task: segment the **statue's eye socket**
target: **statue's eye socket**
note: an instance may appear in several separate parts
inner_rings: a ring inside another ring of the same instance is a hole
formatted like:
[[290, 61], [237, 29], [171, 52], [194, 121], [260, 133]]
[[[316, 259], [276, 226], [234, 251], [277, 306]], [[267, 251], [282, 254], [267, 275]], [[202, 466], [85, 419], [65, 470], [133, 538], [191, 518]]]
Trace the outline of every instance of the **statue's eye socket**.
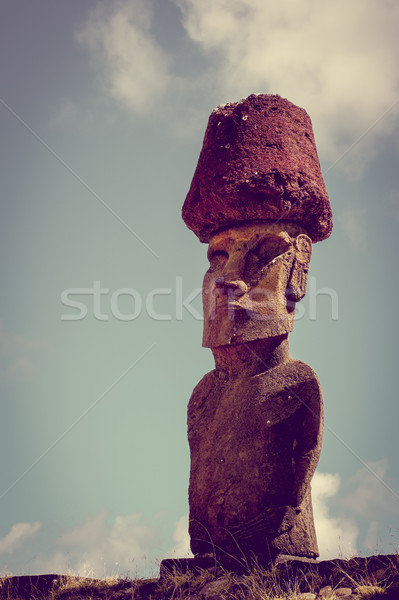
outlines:
[[220, 250], [216, 250], [208, 252], [208, 258], [210, 265], [209, 271], [215, 270], [215, 269], [224, 265], [228, 258], [228, 254], [226, 251]]
[[228, 258], [228, 254], [226, 251], [220, 250], [212, 250], [208, 252], [208, 260], [211, 261], [214, 259], [218, 259], [222, 258], [222, 259], [226, 258], [227, 259]]
[[257, 258], [265, 265], [270, 262], [275, 258], [279, 256], [289, 250], [290, 246], [286, 241], [281, 238], [277, 236], [268, 236], [263, 239], [253, 251]]
[[260, 275], [262, 268], [263, 268], [277, 257], [285, 253], [291, 247], [289, 243], [277, 236], [265, 236], [252, 251], [248, 252], [246, 260], [246, 275], [249, 280], [256, 281]]

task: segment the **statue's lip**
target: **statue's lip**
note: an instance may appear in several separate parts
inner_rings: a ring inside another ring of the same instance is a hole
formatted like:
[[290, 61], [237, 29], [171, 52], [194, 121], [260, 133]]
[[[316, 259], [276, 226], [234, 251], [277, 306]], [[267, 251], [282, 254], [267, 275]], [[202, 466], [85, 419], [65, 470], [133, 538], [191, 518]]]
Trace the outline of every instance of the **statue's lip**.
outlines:
[[229, 299], [227, 295], [216, 295], [216, 300], [218, 309], [219, 308], [225, 308], [228, 310], [232, 309], [237, 310], [241, 309], [242, 310], [246, 310], [239, 301], [235, 300]]
[[237, 286], [232, 292], [232, 288], [226, 285], [220, 284], [216, 284], [212, 289], [212, 295], [217, 298], [223, 297], [228, 299], [228, 301], [233, 302], [245, 295], [246, 291], [240, 290]]

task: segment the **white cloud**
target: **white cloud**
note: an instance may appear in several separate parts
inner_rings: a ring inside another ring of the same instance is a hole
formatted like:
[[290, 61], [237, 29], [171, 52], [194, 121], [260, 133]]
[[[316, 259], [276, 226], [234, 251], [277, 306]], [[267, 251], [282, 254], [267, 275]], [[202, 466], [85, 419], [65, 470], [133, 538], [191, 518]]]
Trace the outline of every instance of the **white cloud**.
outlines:
[[109, 3], [102, 3], [90, 13], [87, 21], [77, 35], [78, 40], [89, 48], [95, 65], [104, 78], [104, 83], [110, 95], [136, 113], [147, 113], [157, 104], [170, 83], [170, 77], [168, 69], [168, 58], [151, 33], [152, 16], [149, 3], [141, 0], [125, 0], [112, 3], [112, 12]]
[[96, 516], [88, 518], [84, 523], [64, 532], [60, 537], [58, 541], [61, 546], [68, 546], [87, 547], [87, 545], [95, 546], [100, 543], [107, 535], [107, 523], [106, 523], [108, 515], [107, 511], [103, 511]]
[[331, 516], [329, 503], [331, 498], [337, 495], [340, 485], [340, 479], [337, 474], [333, 474], [316, 472], [312, 482], [312, 494], [314, 517], [320, 556], [322, 560], [340, 557], [346, 558], [352, 555], [356, 552], [355, 548], [358, 532], [354, 519], [340, 516]]
[[188, 522], [189, 518], [188, 515], [184, 515], [177, 521], [175, 529], [173, 535], [173, 540], [174, 544], [170, 551], [166, 555], [173, 558], [180, 558], [191, 557], [193, 556], [190, 549], [190, 539], [188, 531]]
[[[387, 480], [388, 463], [385, 458], [381, 460], [367, 463], [357, 471], [345, 482], [341, 483], [339, 476], [325, 473], [316, 473], [312, 483], [312, 491], [316, 530], [319, 544], [321, 558], [347, 557], [356, 553], [355, 547], [357, 542], [365, 552], [378, 553], [380, 544], [386, 550], [397, 542], [397, 530], [390, 530], [397, 521], [399, 513], [399, 494]], [[331, 516], [332, 509], [337, 516]]]
[[393, 515], [397, 518], [399, 514], [399, 491], [394, 489], [390, 485], [386, 480], [386, 476], [388, 468], [388, 462], [386, 458], [381, 459], [381, 460], [367, 463], [354, 474], [348, 481], [345, 486], [341, 504], [351, 511], [352, 513], [362, 517], [372, 522], [380, 522], [388, 515]]
[[32, 524], [28, 523], [20, 523], [14, 524], [8, 534], [4, 538], [0, 539], [0, 554], [10, 554], [20, 547], [24, 542], [33, 538], [42, 525], [39, 521]]
[[10, 531], [0, 542], [0, 554], [8, 554], [7, 571], [15, 573], [44, 573], [68, 573], [76, 575], [101, 578], [119, 576], [158, 576], [160, 560], [172, 557], [180, 558], [190, 556], [188, 529], [188, 515], [182, 517], [177, 521], [172, 536], [174, 545], [168, 549], [157, 528], [157, 516], [150, 525], [145, 523], [140, 513], [112, 517], [109, 511], [104, 510], [98, 514], [90, 517], [75, 527], [65, 530], [55, 539], [51, 532], [44, 526], [40, 540], [35, 539], [32, 546], [32, 538], [42, 525], [41, 523], [20, 523], [13, 526]]
[[97, 515], [90, 517], [84, 522], [73, 528], [64, 532], [57, 540], [49, 542], [54, 547], [52, 552], [38, 554], [30, 564], [30, 568], [40, 573], [49, 572], [68, 573], [84, 576], [90, 576], [101, 577], [122, 575], [151, 574], [154, 568], [158, 568], [154, 554], [154, 549], [160, 544], [155, 527], [143, 524], [141, 513], [114, 517], [112, 520], [108, 511], [103, 511]]
[[0, 320], [0, 381], [12, 379], [13, 380], [29, 380], [33, 378], [36, 372], [35, 363], [35, 354], [44, 347], [43, 341], [32, 339], [26, 336], [6, 331], [3, 326]]
[[283, 0], [277, 3], [272, 0], [174, 0], [181, 10], [182, 22], [187, 38], [199, 51], [206, 61], [201, 74], [196, 67], [192, 75], [176, 76], [172, 72], [179, 58], [175, 51], [163, 47], [151, 29], [159, 14], [152, 0], [119, 0], [111, 4], [103, 2], [92, 12], [78, 34], [79, 41], [89, 48], [95, 66], [106, 87], [107, 93], [138, 115], [156, 115], [161, 101], [172, 100], [163, 104], [163, 116], [168, 106], [174, 109], [169, 115], [174, 133], [192, 131], [196, 120], [193, 116], [202, 98], [214, 99], [219, 103], [237, 100], [254, 92], [276, 93], [307, 109], [312, 119], [320, 156], [357, 176], [360, 168], [378, 151], [378, 134], [394, 133], [399, 112], [399, 73], [396, 63], [399, 47], [399, 5], [393, 0], [365, 0], [349, 3], [344, 0], [332, 2], [315, 2], [311, 0]]
[[399, 5], [393, 1], [378, 2], [373, 0], [351, 3], [341, 0], [333, 2], [315, 2], [311, 0], [283, 0], [277, 3], [272, 0], [175, 0], [182, 10], [184, 25], [189, 36], [211, 59], [214, 78], [213, 84], [222, 96], [220, 102], [231, 101], [255, 92], [277, 93], [306, 108], [312, 117], [319, 149], [324, 157], [334, 161], [340, 154], [369, 128], [375, 126], [365, 138], [369, 152], [373, 151], [372, 139], [377, 130], [389, 131], [393, 112], [381, 119], [382, 114], [399, 98], [399, 75], [395, 59], [399, 50], [397, 31], [399, 20]]

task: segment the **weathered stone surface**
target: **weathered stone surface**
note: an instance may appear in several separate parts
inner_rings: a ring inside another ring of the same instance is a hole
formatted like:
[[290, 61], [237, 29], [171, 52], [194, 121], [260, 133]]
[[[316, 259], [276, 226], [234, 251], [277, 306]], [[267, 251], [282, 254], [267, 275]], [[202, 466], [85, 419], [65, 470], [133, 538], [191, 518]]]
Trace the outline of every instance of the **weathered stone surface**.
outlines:
[[331, 209], [321, 172], [310, 119], [305, 110], [276, 95], [251, 95], [247, 99], [217, 107], [210, 117], [198, 163], [183, 209], [183, 218], [187, 226], [195, 232], [202, 242], [208, 242], [215, 232], [243, 222], [258, 220], [284, 220], [299, 224], [315, 242], [324, 239], [330, 235], [332, 227]]
[[391, 600], [399, 598], [399, 555], [380, 555], [368, 557], [355, 557], [349, 560], [341, 559], [318, 561], [312, 564], [294, 560], [277, 565], [279, 581], [297, 581], [301, 590], [312, 588], [321, 589], [328, 585], [335, 589], [345, 587], [355, 589], [353, 593], [357, 593], [357, 588], [360, 583], [368, 585], [380, 585], [390, 592], [386, 595]]
[[312, 242], [328, 236], [331, 230], [331, 211], [320, 170], [309, 117], [304, 110], [277, 96], [252, 96], [244, 101], [219, 108], [211, 115], [197, 169], [183, 209], [184, 220], [203, 241], [209, 241], [208, 256], [210, 265], [203, 282], [204, 331], [203, 345], [212, 349], [216, 368], [205, 376], [192, 393], [188, 409], [188, 434], [191, 456], [189, 495], [191, 548], [196, 557], [213, 556], [224, 565], [232, 560], [244, 564], [253, 561], [265, 566], [283, 554], [314, 559], [318, 553], [313, 521], [310, 484], [321, 450], [323, 408], [321, 390], [316, 376], [310, 367], [289, 357], [288, 336], [293, 327], [296, 303], [305, 295]]
[[318, 596], [320, 599], [321, 600], [329, 600], [333, 598], [334, 594], [333, 590], [331, 586], [325, 586], [319, 590]]
[[203, 285], [204, 331], [203, 345], [211, 347], [217, 369], [204, 377], [193, 393], [188, 406], [188, 433], [191, 455], [191, 467], [189, 493], [191, 549], [195, 555], [215, 553], [220, 561], [230, 555], [245, 560], [254, 558], [263, 565], [281, 554], [315, 558], [318, 554], [311, 504], [310, 483], [320, 454], [322, 434], [322, 396], [317, 378], [309, 366], [289, 358], [288, 333], [292, 329], [295, 303], [305, 294], [307, 273], [311, 252], [311, 241], [296, 224], [253, 223], [231, 228], [213, 236], [209, 245], [210, 268], [205, 276]]
[[225, 230], [213, 236], [209, 244], [208, 253], [210, 267], [204, 278], [203, 289], [204, 325], [203, 346], [211, 348], [239, 344], [254, 340], [275, 337], [289, 333], [293, 328], [296, 302], [304, 296], [306, 291], [306, 280], [311, 253], [311, 241], [297, 225], [284, 222], [265, 222], [263, 223], [249, 223]]
[[[311, 368], [299, 361], [294, 361], [288, 357], [288, 345], [285, 337], [273, 352], [267, 342], [262, 341], [235, 347], [229, 364], [225, 352], [220, 369], [216, 351], [217, 369], [205, 376], [195, 389], [189, 403], [188, 414], [188, 435], [192, 459], [189, 491], [191, 548], [195, 555], [214, 551], [217, 555], [232, 554], [242, 558], [254, 555], [263, 565], [280, 553], [298, 556], [317, 557], [318, 551], [313, 522], [310, 492], [310, 484], [320, 453], [322, 429], [322, 398], [318, 380]], [[250, 374], [246, 368], [246, 355], [251, 366]], [[272, 352], [276, 360], [275, 366], [271, 359]]]

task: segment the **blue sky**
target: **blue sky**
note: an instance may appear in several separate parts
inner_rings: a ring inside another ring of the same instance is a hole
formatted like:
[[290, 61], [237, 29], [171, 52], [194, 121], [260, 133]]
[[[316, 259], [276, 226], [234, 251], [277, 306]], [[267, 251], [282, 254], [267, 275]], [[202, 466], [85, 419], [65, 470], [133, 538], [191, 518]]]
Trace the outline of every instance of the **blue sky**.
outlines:
[[186, 406], [193, 387], [213, 365], [211, 351], [201, 348], [202, 323], [199, 290], [206, 267], [206, 248], [183, 224], [179, 213], [193, 175], [208, 117], [214, 106], [258, 92], [278, 94], [305, 108], [312, 118], [321, 163], [334, 214], [333, 236], [314, 246], [307, 297], [301, 303], [290, 342], [292, 355], [312, 365], [322, 382], [326, 408], [323, 451], [312, 487], [321, 557], [395, 551], [399, 543], [399, 469], [397, 461], [398, 249], [399, 203], [398, 146], [399, 76], [397, 68], [399, 8], [392, 0], [338, 0], [334, 3], [291, 0], [160, 0], [37, 2], [12, 1], [2, 4], [0, 21], [1, 225], [0, 389], [1, 399], [0, 573], [74, 572], [99, 576], [156, 572], [163, 556], [184, 556], [188, 547], [186, 528], [189, 459], [186, 435]]

